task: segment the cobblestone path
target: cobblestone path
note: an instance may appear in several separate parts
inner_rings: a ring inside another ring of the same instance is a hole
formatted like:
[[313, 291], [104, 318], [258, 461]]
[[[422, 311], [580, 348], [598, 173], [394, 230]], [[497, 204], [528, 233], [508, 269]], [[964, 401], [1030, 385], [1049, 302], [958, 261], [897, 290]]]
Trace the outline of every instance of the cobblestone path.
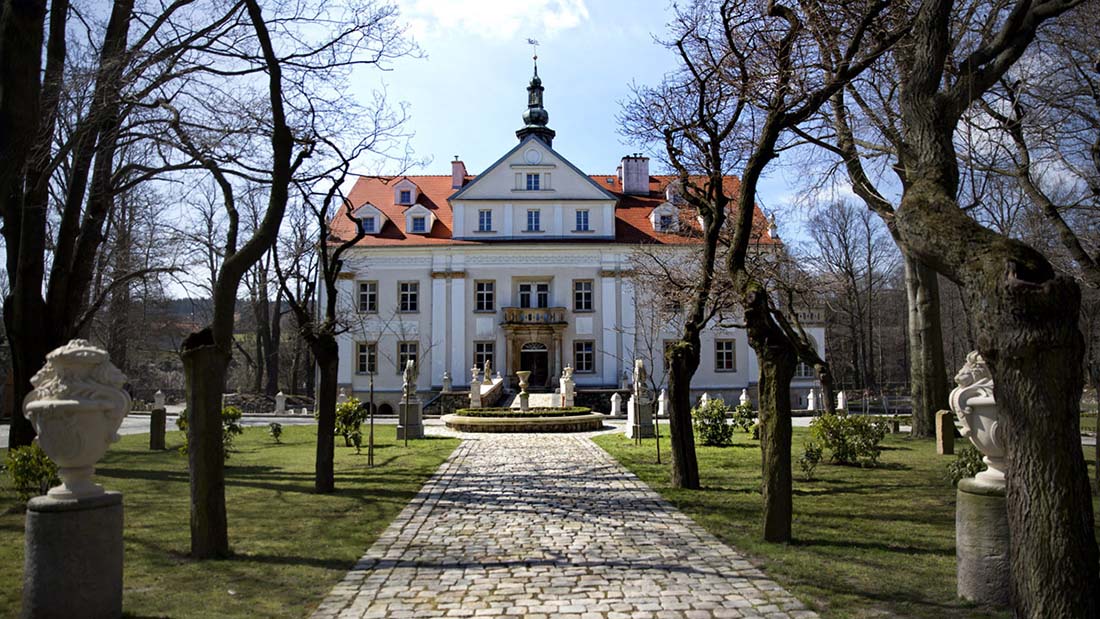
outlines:
[[801, 618], [818, 616], [739, 555], [679, 512], [583, 435], [470, 435], [320, 606], [313, 617], [482, 617], [579, 618], [750, 617]]

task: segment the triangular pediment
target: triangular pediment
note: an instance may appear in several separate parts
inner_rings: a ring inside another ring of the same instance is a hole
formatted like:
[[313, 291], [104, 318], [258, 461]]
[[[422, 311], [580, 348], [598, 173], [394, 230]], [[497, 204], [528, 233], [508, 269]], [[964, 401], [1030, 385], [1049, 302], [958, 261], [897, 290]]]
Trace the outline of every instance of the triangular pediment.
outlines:
[[[503, 200], [513, 202], [523, 200], [591, 200], [596, 201], [617, 200], [616, 196], [601, 187], [562, 156], [535, 136], [529, 136], [522, 141], [472, 181], [450, 197], [450, 201], [463, 200]], [[538, 175], [537, 188], [528, 180], [528, 175]]]

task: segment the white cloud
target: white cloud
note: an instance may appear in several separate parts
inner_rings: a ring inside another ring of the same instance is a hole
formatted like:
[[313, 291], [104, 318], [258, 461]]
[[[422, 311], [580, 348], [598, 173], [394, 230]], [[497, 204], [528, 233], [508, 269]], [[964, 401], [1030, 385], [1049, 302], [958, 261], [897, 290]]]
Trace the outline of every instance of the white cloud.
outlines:
[[415, 0], [402, 8], [405, 17], [409, 20], [413, 34], [419, 38], [442, 36], [456, 30], [489, 39], [506, 40], [518, 37], [553, 37], [559, 32], [577, 27], [590, 17], [585, 0], [528, 0], [522, 3], [511, 0]]

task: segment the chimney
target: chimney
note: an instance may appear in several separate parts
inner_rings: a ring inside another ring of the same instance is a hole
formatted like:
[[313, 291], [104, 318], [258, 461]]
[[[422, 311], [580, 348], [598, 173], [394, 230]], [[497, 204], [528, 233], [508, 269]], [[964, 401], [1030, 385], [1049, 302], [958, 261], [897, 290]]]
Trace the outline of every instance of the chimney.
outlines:
[[464, 163], [456, 155], [454, 160], [452, 163], [452, 189], [458, 189], [463, 187], [467, 173]]
[[623, 193], [635, 195], [648, 195], [650, 190], [649, 185], [649, 158], [642, 156], [640, 152], [623, 157], [621, 161]]

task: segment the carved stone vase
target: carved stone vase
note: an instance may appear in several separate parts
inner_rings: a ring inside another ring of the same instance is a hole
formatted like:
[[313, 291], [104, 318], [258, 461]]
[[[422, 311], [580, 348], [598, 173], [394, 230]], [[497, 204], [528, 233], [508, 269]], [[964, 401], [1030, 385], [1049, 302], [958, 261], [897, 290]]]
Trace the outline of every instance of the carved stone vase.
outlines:
[[958, 386], [950, 393], [950, 407], [962, 425], [961, 435], [968, 438], [983, 455], [983, 460], [988, 468], [975, 476], [977, 482], [1003, 488], [1005, 484], [1006, 454], [1001, 415], [994, 398], [992, 375], [987, 364], [978, 352], [974, 351], [967, 355], [966, 362], [955, 378]]
[[60, 499], [80, 499], [104, 494], [104, 489], [91, 481], [95, 465], [111, 443], [120, 440], [117, 431], [131, 407], [131, 398], [122, 388], [127, 379], [120, 370], [111, 363], [106, 352], [81, 339], [76, 339], [48, 354], [46, 364], [30, 381], [35, 388], [24, 399], [24, 414], [36, 430], [40, 447], [58, 466], [62, 484], [49, 490], [48, 496]]

